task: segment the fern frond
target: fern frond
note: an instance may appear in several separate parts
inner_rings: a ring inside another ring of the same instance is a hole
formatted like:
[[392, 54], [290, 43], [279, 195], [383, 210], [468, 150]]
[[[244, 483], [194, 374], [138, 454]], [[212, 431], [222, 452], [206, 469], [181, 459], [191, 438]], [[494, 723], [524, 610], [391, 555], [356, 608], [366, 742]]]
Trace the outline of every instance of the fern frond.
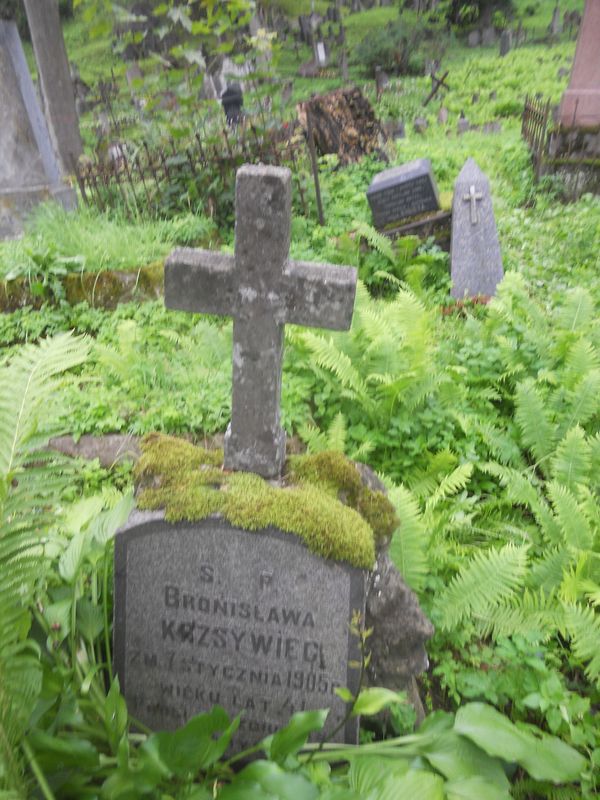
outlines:
[[422, 498], [434, 493], [439, 483], [441, 475], [447, 473], [455, 468], [457, 460], [456, 455], [449, 450], [445, 449], [430, 457], [425, 469], [416, 468], [407, 478], [406, 482], [409, 488], [417, 497]]
[[546, 409], [543, 401], [536, 389], [534, 381], [530, 379], [518, 384], [516, 394], [516, 409], [515, 416], [517, 424], [520, 430], [523, 443], [533, 453], [541, 468], [545, 472], [544, 460], [553, 450], [555, 438], [555, 428], [548, 419]]
[[563, 376], [563, 381], [569, 388], [573, 388], [585, 374], [592, 370], [600, 369], [600, 358], [598, 352], [592, 343], [582, 337], [572, 343], [565, 360], [565, 372]]
[[567, 424], [568, 428], [577, 425], [584, 425], [600, 412], [600, 370], [593, 369], [586, 373], [575, 387], [567, 393], [571, 409]]
[[572, 649], [577, 658], [586, 663], [585, 671], [588, 677], [600, 686], [600, 615], [596, 614], [591, 608], [586, 608], [578, 604], [565, 605], [565, 624], [567, 633], [571, 637]]
[[593, 536], [589, 523], [572, 492], [565, 486], [554, 480], [547, 483], [547, 491], [553, 506], [554, 512], [559, 522], [564, 541], [569, 547], [581, 550], [588, 550], [592, 548]]
[[323, 452], [328, 449], [327, 438], [326, 434], [321, 431], [317, 426], [312, 423], [306, 423], [299, 427], [298, 433], [301, 439], [307, 446], [308, 451], [311, 453], [316, 453]]
[[567, 432], [558, 446], [552, 461], [552, 477], [572, 491], [578, 483], [585, 483], [591, 466], [591, 455], [590, 448], [586, 440], [585, 434], [581, 427], [577, 426]]
[[394, 265], [396, 260], [391, 240], [383, 234], [379, 232], [369, 224], [362, 221], [353, 221], [353, 227], [359, 236], [365, 239], [371, 248], [389, 260], [390, 264]]
[[484, 620], [489, 617], [490, 611], [502, 601], [514, 596], [516, 592], [523, 588], [528, 566], [528, 546], [516, 546], [510, 543], [498, 550], [477, 551], [467, 563], [452, 580], [448, 587], [436, 597], [435, 606], [444, 629], [451, 629], [467, 618], [476, 617]]
[[354, 366], [351, 359], [335, 345], [332, 338], [317, 335], [307, 330], [303, 335], [303, 339], [313, 354], [317, 364], [335, 374], [344, 388], [352, 390], [357, 395], [363, 399], [367, 398], [366, 387], [358, 371]]
[[7, 780], [18, 783], [20, 764], [14, 759], [14, 753], [41, 688], [41, 672], [36, 645], [26, 640], [30, 624], [29, 607], [33, 600], [37, 583], [43, 578], [48, 563], [42, 538], [55, 522], [52, 509], [70, 482], [71, 471], [64, 467], [64, 459], [40, 450], [50, 435], [49, 404], [60, 385], [64, 371], [83, 362], [89, 351], [88, 342], [63, 334], [34, 346], [21, 347], [0, 369], [0, 561], [2, 565], [0, 572], [0, 756], [5, 770], [0, 769], [0, 789]]
[[500, 481], [501, 485], [505, 487], [507, 499], [513, 504], [525, 506], [533, 511], [537, 509], [539, 505], [539, 496], [534, 486], [529, 478], [524, 473], [506, 466], [493, 462], [487, 462], [478, 465], [479, 469], [486, 473], [498, 478]]
[[341, 453], [345, 453], [346, 447], [347, 427], [344, 415], [340, 412], [337, 413], [329, 427], [327, 433], [327, 449], [336, 451]]
[[587, 290], [577, 287], [567, 292], [560, 311], [558, 322], [560, 327], [571, 332], [585, 330], [595, 314], [594, 303], [592, 298]]
[[8, 365], [4, 367], [0, 387], [0, 476], [9, 476], [31, 451], [26, 445], [36, 430], [35, 421], [39, 410], [58, 389], [62, 374], [68, 369], [81, 364], [89, 354], [89, 345], [87, 341], [67, 333], [45, 340], [37, 345], [28, 345], [18, 349]]
[[478, 617], [478, 626], [482, 636], [492, 635], [495, 639], [504, 636], [513, 636], [518, 635], [525, 636], [532, 640], [545, 641], [549, 639], [561, 625], [563, 618], [562, 609], [553, 595], [547, 595], [543, 592], [534, 593], [526, 591], [521, 595], [512, 597], [507, 601], [490, 608], [488, 612]]
[[572, 554], [564, 546], [552, 550], [544, 555], [532, 565], [527, 581], [528, 586], [535, 590], [540, 590], [548, 594], [557, 590], [562, 582], [564, 573], [568, 568], [573, 558]]
[[407, 584], [416, 592], [420, 591], [423, 587], [428, 571], [427, 549], [430, 536], [429, 531], [423, 521], [417, 498], [405, 487], [401, 485], [389, 491], [389, 498], [395, 507], [400, 524], [399, 528], [395, 533], [390, 546], [390, 554]]
[[473, 470], [473, 466], [470, 462], [458, 466], [453, 472], [443, 478], [433, 494], [426, 502], [426, 512], [432, 511], [438, 504], [442, 500], [464, 489], [470, 480]]

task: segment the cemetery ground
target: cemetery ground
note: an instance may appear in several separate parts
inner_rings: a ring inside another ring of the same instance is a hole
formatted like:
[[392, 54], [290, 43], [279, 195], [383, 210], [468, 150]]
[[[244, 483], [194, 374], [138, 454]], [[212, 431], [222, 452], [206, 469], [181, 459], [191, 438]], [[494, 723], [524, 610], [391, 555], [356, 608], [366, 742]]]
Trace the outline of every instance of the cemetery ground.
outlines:
[[[126, 458], [49, 458], [40, 453], [50, 437], [126, 434], [139, 438], [156, 431], [218, 448], [231, 414], [231, 321], [164, 309], [160, 264], [177, 245], [234, 251], [233, 204], [213, 219], [195, 203], [155, 220], [117, 207], [107, 214], [82, 206], [73, 214], [45, 205], [32, 218], [22, 239], [0, 243], [0, 309], [12, 290], [19, 308], [0, 315], [0, 526], [0, 558], [11, 558], [11, 569], [0, 573], [0, 797], [349, 798], [562, 798], [598, 796], [600, 768], [600, 602], [598, 480], [600, 465], [600, 288], [600, 198], [589, 195], [564, 204], [559, 183], [547, 177], [537, 184], [520, 128], [524, 96], [539, 93], [556, 104], [566, 87], [575, 41], [520, 46], [501, 59], [497, 47], [474, 49], [452, 40], [442, 62], [451, 90], [421, 108], [432, 83], [421, 75], [399, 77], [376, 99], [372, 80], [350, 59], [350, 78], [363, 88], [380, 120], [404, 118], [407, 135], [384, 145], [391, 165], [429, 157], [445, 209], [450, 207], [453, 182], [470, 155], [489, 177], [506, 276], [488, 303], [451, 300], [448, 254], [433, 242], [408, 237], [393, 242], [374, 229], [365, 193], [374, 175], [386, 167], [375, 155], [341, 168], [335, 155], [318, 160], [326, 225], [318, 225], [312, 183], [304, 178], [308, 214], [294, 194], [290, 255], [294, 259], [356, 266], [359, 278], [352, 330], [340, 333], [286, 325], [281, 419], [295, 450], [337, 451], [370, 465], [384, 481], [400, 522], [391, 543], [391, 556], [436, 628], [427, 648], [431, 666], [418, 682], [427, 717], [415, 731], [415, 712], [408, 702], [391, 703], [386, 720], [368, 725], [367, 715], [395, 698], [363, 694], [361, 747], [353, 756], [341, 745], [301, 747], [325, 722], [319, 713], [300, 715], [266, 744], [262, 759], [240, 771], [225, 753], [232, 729], [223, 711], [214, 710], [175, 733], [151, 733], [130, 719], [111, 669], [112, 537], [131, 509], [134, 467]], [[112, 58], [105, 39], [85, 43], [84, 22], [79, 18], [65, 28], [68, 48], [89, 82], [114, 72], [123, 83], [125, 66]], [[347, 16], [347, 35], [351, 53], [367, 31], [398, 15], [393, 6]], [[340, 84], [336, 69], [316, 79], [295, 78], [289, 105]], [[156, 299], [120, 302], [121, 285], [109, 277], [124, 272], [147, 282]], [[284, 46], [274, 74], [288, 81], [311, 53]], [[554, 4], [544, 1], [526, 24], [547, 26]], [[85, 115], [81, 129], [88, 149], [94, 143], [92, 115]], [[458, 136], [455, 125], [462, 111], [475, 129]], [[424, 134], [412, 130], [416, 115], [430, 122]], [[436, 122], [441, 104], [448, 109], [448, 123]], [[491, 134], [482, 127], [494, 120], [502, 127]], [[86, 272], [93, 278], [77, 296]]]

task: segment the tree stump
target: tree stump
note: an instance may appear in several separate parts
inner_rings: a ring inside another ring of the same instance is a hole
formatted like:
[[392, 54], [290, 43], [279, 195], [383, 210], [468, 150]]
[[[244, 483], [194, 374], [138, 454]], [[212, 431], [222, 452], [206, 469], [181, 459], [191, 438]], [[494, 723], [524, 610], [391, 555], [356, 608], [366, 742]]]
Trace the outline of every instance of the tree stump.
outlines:
[[380, 144], [382, 136], [382, 129], [369, 102], [356, 87], [335, 90], [323, 95], [316, 96], [305, 102], [298, 105], [298, 117], [305, 130], [307, 130], [307, 114], [310, 114], [315, 144], [319, 154], [337, 154], [342, 164], [354, 163], [364, 155], [375, 152], [381, 155]]

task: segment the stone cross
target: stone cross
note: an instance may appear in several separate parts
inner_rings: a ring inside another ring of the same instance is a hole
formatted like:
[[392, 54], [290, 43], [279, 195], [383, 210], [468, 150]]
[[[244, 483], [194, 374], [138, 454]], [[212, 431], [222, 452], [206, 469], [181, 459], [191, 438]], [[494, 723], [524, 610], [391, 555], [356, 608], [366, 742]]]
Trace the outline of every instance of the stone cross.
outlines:
[[475, 225], [478, 223], [477, 200], [482, 200], [484, 196], [480, 193], [477, 193], [476, 190], [475, 185], [472, 184], [469, 188], [469, 194], [463, 195], [463, 201], [470, 202], [470, 214], [471, 224]]
[[233, 316], [233, 364], [232, 419], [225, 438], [225, 468], [255, 472], [267, 478], [279, 478], [285, 458], [285, 435], [280, 424], [280, 405], [284, 332], [285, 323], [347, 331], [351, 324], [358, 272], [354, 268], [289, 260], [291, 217], [291, 172], [285, 168], [245, 165], [237, 171], [236, 186], [235, 256], [201, 250], [177, 249], [168, 257], [165, 267], [165, 303], [167, 307], [184, 311]]

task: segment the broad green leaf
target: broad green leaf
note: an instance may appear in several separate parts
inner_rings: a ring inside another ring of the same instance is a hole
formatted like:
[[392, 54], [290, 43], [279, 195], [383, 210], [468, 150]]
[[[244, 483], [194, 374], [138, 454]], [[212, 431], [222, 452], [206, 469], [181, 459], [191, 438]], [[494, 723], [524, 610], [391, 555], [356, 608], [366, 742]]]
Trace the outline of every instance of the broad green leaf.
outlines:
[[473, 776], [448, 782], [445, 784], [446, 800], [511, 800], [511, 795], [508, 788], [504, 789], [500, 787], [495, 783], [491, 783], [480, 777]]
[[41, 767], [49, 772], [56, 772], [68, 767], [77, 767], [82, 770], [97, 768], [99, 761], [99, 755], [92, 743], [75, 735], [62, 738], [55, 737], [39, 730], [33, 730], [28, 737], [28, 741], [34, 752]]
[[374, 790], [388, 778], [392, 769], [395, 775], [402, 774], [408, 770], [408, 761], [383, 759], [379, 756], [363, 756], [357, 755], [351, 762], [348, 772], [348, 782], [351, 789], [355, 790], [360, 797], [368, 797], [370, 792]]
[[270, 739], [269, 755], [271, 759], [278, 763], [283, 763], [288, 756], [297, 753], [305, 744], [311, 733], [322, 730], [328, 714], [327, 710], [301, 712], [294, 714], [287, 725], [276, 733]]
[[64, 523], [65, 530], [72, 534], [77, 534], [85, 527], [101, 512], [104, 505], [104, 501], [101, 495], [95, 495], [79, 501], [69, 508], [66, 515]]
[[81, 564], [84, 558], [85, 552], [89, 545], [89, 537], [86, 531], [81, 531], [73, 537], [59, 561], [59, 574], [67, 583], [71, 583], [75, 581], [78, 575]]
[[126, 521], [134, 505], [133, 492], [126, 492], [114, 507], [98, 515], [98, 516], [90, 526], [89, 533], [99, 544], [104, 545], [108, 541], [113, 538], [116, 532]]
[[186, 777], [208, 767], [220, 759], [227, 749], [233, 734], [239, 726], [239, 716], [230, 723], [227, 713], [219, 706], [215, 706], [210, 712], [198, 715], [190, 720], [185, 726], [174, 732], [162, 732], [154, 734], [145, 742], [142, 749], [152, 753], [169, 771], [182, 778]]
[[427, 772], [413, 769], [400, 776], [396, 775], [390, 776], [373, 794], [369, 796], [369, 800], [416, 800], [444, 800], [444, 783], [442, 777]]
[[115, 678], [107, 695], [105, 703], [104, 714], [104, 722], [112, 750], [116, 752], [120, 741], [127, 728], [128, 716], [127, 709], [125, 701], [120, 692], [119, 679]]
[[274, 800], [316, 800], [320, 791], [301, 773], [284, 771], [279, 765], [272, 762], [264, 761], [256, 761], [244, 768], [234, 779], [230, 785], [225, 787], [219, 795], [220, 800]]
[[77, 627], [82, 636], [91, 643], [98, 637], [103, 630], [104, 626], [104, 622], [102, 610], [99, 606], [94, 605], [89, 599], [82, 597], [77, 604]]
[[335, 694], [338, 696], [346, 703], [352, 702], [354, 699], [352, 692], [348, 688], [344, 687], [339, 688], [335, 689]]
[[404, 693], [400, 693], [381, 687], [373, 687], [362, 690], [355, 701], [352, 711], [352, 716], [363, 716], [375, 715], [385, 708], [393, 704], [405, 702], [406, 697]]
[[496, 786], [503, 791], [508, 791], [509, 784], [499, 760], [490, 756], [468, 739], [459, 735], [453, 730], [446, 730], [432, 740], [427, 740], [424, 745], [418, 745], [418, 750], [436, 770], [449, 780], [464, 779], [477, 776]]
[[501, 757], [506, 761], [519, 763], [535, 780], [544, 780], [560, 783], [578, 780], [587, 763], [579, 753], [556, 737], [545, 735], [538, 738], [531, 732], [518, 728], [506, 717], [491, 706], [481, 703], [470, 703], [457, 711], [454, 730], [470, 739], [490, 755]]

